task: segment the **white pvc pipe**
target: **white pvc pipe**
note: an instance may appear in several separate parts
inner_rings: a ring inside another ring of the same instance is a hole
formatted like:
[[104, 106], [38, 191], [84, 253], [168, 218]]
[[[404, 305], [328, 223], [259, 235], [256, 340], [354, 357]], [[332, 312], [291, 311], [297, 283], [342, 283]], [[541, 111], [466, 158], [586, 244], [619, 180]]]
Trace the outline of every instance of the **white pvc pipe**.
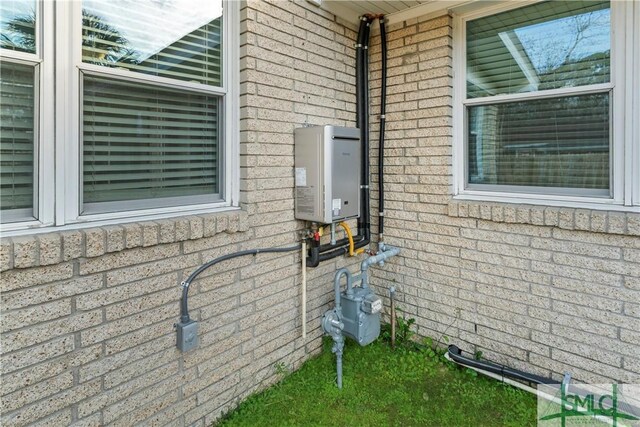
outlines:
[[302, 336], [303, 340], [306, 340], [306, 278], [306, 256], [307, 252], [306, 247], [306, 240], [302, 240], [302, 252], [301, 256], [302, 262], [302, 297], [301, 305], [302, 327]]

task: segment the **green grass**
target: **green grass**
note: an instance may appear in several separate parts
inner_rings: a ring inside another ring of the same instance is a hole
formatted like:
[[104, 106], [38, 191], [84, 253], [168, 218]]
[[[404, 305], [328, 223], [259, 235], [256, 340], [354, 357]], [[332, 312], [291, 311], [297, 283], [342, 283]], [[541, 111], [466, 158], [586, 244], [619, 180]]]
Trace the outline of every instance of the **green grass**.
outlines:
[[343, 390], [338, 390], [335, 384], [335, 357], [331, 352], [331, 341], [325, 340], [322, 354], [308, 361], [297, 371], [287, 376], [281, 365], [273, 367], [285, 377], [281, 382], [263, 392], [250, 397], [220, 421], [218, 426], [475, 426], [532, 426], [536, 424], [536, 399], [533, 395], [491, 379], [478, 375], [473, 371], [460, 368], [445, 360], [442, 354], [429, 349], [416, 350], [403, 347], [393, 350], [381, 340], [366, 347], [360, 347], [348, 339], [344, 355]]

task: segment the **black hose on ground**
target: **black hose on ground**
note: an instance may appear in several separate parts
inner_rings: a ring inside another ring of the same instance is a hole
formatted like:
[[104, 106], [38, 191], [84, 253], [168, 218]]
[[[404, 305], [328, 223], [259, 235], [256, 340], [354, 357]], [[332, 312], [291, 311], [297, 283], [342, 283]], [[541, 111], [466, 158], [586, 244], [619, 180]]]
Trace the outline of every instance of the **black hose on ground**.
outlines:
[[461, 365], [481, 369], [505, 377], [535, 384], [557, 384], [555, 380], [529, 373], [490, 362], [476, 360], [461, 355], [463, 351], [454, 345], [449, 345], [448, 350], [449, 357], [457, 363]]
[[293, 246], [281, 248], [269, 248], [245, 250], [221, 256], [206, 263], [201, 266], [188, 276], [186, 280], [182, 282], [181, 315], [181, 323], [188, 323], [190, 319], [188, 307], [188, 294], [191, 283], [203, 272], [214, 265], [226, 260], [248, 255], [256, 255], [260, 253], [278, 253], [295, 251], [301, 249], [301, 243]]
[[378, 169], [379, 191], [379, 242], [383, 242], [384, 226], [384, 144], [385, 140], [384, 136], [386, 119], [385, 115], [386, 111], [387, 69], [387, 53], [386, 30], [384, 18], [380, 18], [381, 49], [381, 95], [380, 116], [379, 139], [379, 156]]

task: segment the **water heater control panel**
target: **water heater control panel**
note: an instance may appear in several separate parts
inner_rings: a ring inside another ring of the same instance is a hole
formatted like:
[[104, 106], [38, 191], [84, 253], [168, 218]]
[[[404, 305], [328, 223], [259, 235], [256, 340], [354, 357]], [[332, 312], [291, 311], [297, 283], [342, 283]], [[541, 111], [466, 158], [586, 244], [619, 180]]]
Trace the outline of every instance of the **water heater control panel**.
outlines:
[[357, 128], [351, 128], [326, 125], [301, 128], [295, 129], [295, 219], [306, 220], [326, 224], [358, 217], [360, 210], [360, 185], [361, 155], [360, 132]]

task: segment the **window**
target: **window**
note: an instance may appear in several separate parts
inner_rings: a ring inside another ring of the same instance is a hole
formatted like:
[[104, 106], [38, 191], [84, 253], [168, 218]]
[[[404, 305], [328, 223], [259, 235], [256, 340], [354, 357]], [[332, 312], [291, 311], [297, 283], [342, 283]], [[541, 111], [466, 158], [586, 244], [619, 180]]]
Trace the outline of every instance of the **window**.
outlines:
[[[3, 231], [94, 221], [114, 221], [180, 212], [195, 212], [237, 204], [238, 117], [238, 73], [239, 8], [235, 2], [178, 0], [169, 2], [117, 0], [48, 1], [18, 0], [1, 2], [1, 98], [2, 104], [1, 165], [1, 202]], [[54, 45], [53, 28], [57, 28]]]
[[2, 107], [0, 115], [1, 126], [0, 137], [0, 206], [3, 222], [14, 222], [35, 219], [38, 202], [35, 197], [37, 193], [36, 174], [38, 137], [36, 116], [38, 109], [38, 75], [40, 59], [36, 36], [37, 18], [35, 0], [28, 2], [0, 2], [0, 23], [2, 30], [0, 44], [3, 54], [0, 64], [0, 103]]
[[586, 203], [605, 205], [625, 205], [640, 204], [634, 195], [640, 185], [640, 176], [623, 157], [639, 156], [638, 142], [626, 128], [632, 121], [632, 109], [627, 107], [631, 96], [623, 88], [632, 86], [632, 69], [624, 60], [625, 54], [631, 56], [634, 47], [628, 32], [636, 31], [625, 24], [624, 13], [634, 14], [632, 6], [606, 1], [533, 2], [518, 8], [508, 5], [456, 18], [455, 68], [459, 71], [455, 85], [457, 103], [454, 124], [456, 140], [456, 192], [460, 197], [522, 202], [535, 199], [539, 202]]

